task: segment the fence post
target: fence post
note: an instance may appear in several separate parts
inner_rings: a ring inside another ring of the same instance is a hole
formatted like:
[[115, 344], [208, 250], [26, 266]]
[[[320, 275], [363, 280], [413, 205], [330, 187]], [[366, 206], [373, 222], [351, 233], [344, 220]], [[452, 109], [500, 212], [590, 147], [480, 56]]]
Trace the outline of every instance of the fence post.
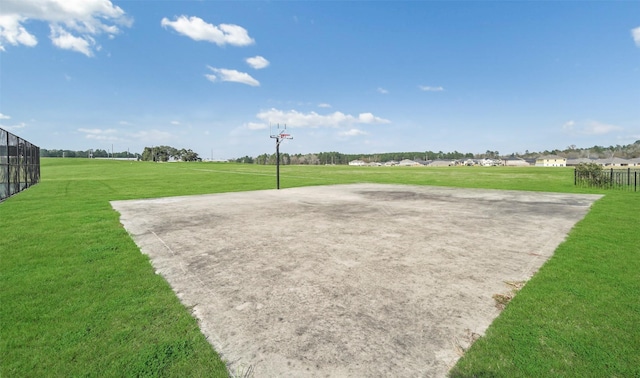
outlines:
[[610, 171], [610, 186], [613, 187], [613, 181], [614, 175], [613, 168], [611, 168]]

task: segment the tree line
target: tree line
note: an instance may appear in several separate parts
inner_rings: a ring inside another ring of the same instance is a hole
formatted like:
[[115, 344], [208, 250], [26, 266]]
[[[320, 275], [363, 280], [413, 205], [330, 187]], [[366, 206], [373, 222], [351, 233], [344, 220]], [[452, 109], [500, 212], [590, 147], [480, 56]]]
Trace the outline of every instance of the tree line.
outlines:
[[151, 161], [166, 162], [170, 160], [189, 161], [200, 161], [202, 160], [197, 153], [190, 149], [179, 149], [168, 146], [156, 146], [152, 147], [145, 147], [142, 154], [136, 153], [131, 153], [127, 151], [121, 152], [110, 152], [106, 150], [100, 149], [82, 151], [78, 151], [57, 149], [40, 149], [40, 157], [82, 158], [127, 158], [145, 161]]
[[[469, 153], [453, 152], [437, 152], [428, 151], [424, 152], [400, 152], [369, 154], [347, 154], [336, 152], [326, 152], [303, 154], [296, 154], [280, 153], [280, 163], [285, 165], [289, 164], [296, 165], [342, 165], [347, 164], [353, 160], [362, 160], [366, 162], [375, 162], [400, 161], [405, 159], [420, 160], [453, 159], [472, 158], [473, 154]], [[233, 160], [233, 162], [266, 165], [276, 163], [276, 154], [268, 154], [264, 153], [256, 157], [246, 156]]]
[[[534, 159], [543, 155], [556, 155], [567, 158], [607, 158], [616, 157], [630, 159], [640, 157], [640, 139], [630, 145], [619, 145], [606, 147], [597, 145], [589, 148], [577, 148], [574, 144], [563, 150], [556, 149], [552, 150], [546, 150], [539, 152], [527, 150], [523, 153], [515, 152], [504, 155], [497, 151], [488, 150], [483, 153], [465, 153], [456, 151], [450, 152], [437, 151], [380, 153], [376, 154], [345, 154], [337, 152], [326, 152], [302, 154], [296, 154], [280, 153], [280, 164], [289, 165], [344, 165], [354, 160], [361, 160], [367, 163], [383, 163], [391, 161], [400, 161], [406, 159], [417, 161], [422, 160], [448, 160], [496, 158], [502, 158], [510, 156], [526, 159]], [[276, 164], [276, 154], [270, 154], [264, 153], [256, 157], [248, 156], [229, 160], [233, 162], [265, 165]]]
[[40, 148], [40, 157], [55, 157], [76, 158], [74, 157], [83, 158], [139, 158], [141, 154], [135, 153], [131, 153], [127, 151], [121, 152], [110, 152], [106, 150], [100, 149], [80, 151], [56, 149], [48, 149]]
[[[398, 152], [371, 154], [346, 154], [335, 151], [303, 154], [296, 154], [280, 153], [280, 163], [286, 165], [344, 165], [353, 160], [361, 160], [368, 163], [375, 162], [384, 163], [390, 161], [400, 161], [406, 159], [415, 160], [433, 160], [442, 159], [447, 160], [497, 158], [512, 156], [528, 159], [533, 159], [543, 155], [556, 155], [570, 159], [581, 158], [609, 158], [614, 157], [630, 159], [640, 157], [640, 139], [629, 145], [611, 145], [607, 147], [597, 145], [587, 148], [578, 148], [573, 144], [562, 150], [557, 149], [538, 152], [527, 150], [523, 153], [516, 152], [505, 155], [501, 155], [499, 151], [488, 150], [483, 153], [444, 152], [442, 151]], [[40, 157], [123, 158], [135, 158], [145, 161], [156, 161], [165, 162], [170, 160], [189, 161], [202, 161], [197, 153], [190, 149], [179, 149], [169, 146], [154, 146], [152, 147], [145, 147], [142, 153], [116, 152], [111, 153], [103, 149], [80, 151], [40, 148]], [[264, 153], [255, 157], [246, 155], [229, 161], [240, 163], [267, 165], [276, 164], [276, 155]]]

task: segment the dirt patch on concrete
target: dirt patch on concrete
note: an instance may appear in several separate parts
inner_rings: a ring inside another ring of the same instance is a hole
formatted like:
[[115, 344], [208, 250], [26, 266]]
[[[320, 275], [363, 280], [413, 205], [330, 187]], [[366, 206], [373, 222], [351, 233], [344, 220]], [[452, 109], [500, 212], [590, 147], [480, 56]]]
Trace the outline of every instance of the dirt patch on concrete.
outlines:
[[512, 293], [508, 282], [526, 282], [550, 256], [574, 224], [584, 216], [598, 196], [392, 185], [356, 184], [112, 202], [112, 206], [121, 213], [121, 221], [158, 272], [165, 277], [183, 303], [193, 309], [202, 330], [233, 371], [252, 366], [256, 377], [316, 377], [320, 376], [387, 377], [444, 376], [474, 339], [481, 335], [499, 313], [493, 295]]

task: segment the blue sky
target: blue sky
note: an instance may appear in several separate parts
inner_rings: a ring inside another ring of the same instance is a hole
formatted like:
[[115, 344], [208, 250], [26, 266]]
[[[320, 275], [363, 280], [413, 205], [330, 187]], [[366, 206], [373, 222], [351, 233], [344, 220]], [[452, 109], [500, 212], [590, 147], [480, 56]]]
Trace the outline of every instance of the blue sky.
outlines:
[[270, 128], [280, 124], [295, 138], [282, 144], [283, 153], [337, 152], [370, 153], [406, 151], [519, 152], [633, 143], [640, 138], [640, 2], [471, 1], [351, 2], [325, 1], [293, 2], [45, 0], [2, 0], [0, 7], [0, 125], [43, 148], [81, 150], [94, 149], [139, 152], [146, 146], [161, 145], [192, 149], [205, 158], [223, 159], [274, 152]]

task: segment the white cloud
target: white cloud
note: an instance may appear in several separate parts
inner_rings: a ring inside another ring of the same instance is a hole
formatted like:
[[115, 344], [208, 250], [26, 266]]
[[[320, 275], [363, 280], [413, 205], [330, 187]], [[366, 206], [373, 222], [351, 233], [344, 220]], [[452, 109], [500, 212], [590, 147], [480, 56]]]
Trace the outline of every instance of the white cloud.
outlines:
[[23, 121], [22, 123], [12, 125], [8, 125], [0, 124], [0, 127], [8, 131], [12, 131], [24, 128], [26, 127], [26, 125]]
[[390, 121], [373, 115], [372, 113], [362, 113], [355, 117], [351, 115], [340, 112], [336, 112], [325, 115], [321, 115], [315, 112], [304, 113], [293, 110], [287, 112], [273, 108], [259, 113], [255, 117], [267, 123], [274, 124], [289, 125], [293, 127], [308, 127], [312, 128], [325, 127], [347, 127], [356, 124], [372, 124], [389, 123]]
[[339, 133], [340, 136], [345, 136], [349, 137], [351, 136], [368, 135], [368, 133], [362, 130], [353, 128]]
[[[11, 131], [21, 129], [26, 127], [26, 125], [23, 121], [22, 123], [11, 125], [0, 124], [0, 127], [8, 131]], [[11, 117], [7, 115], [0, 113], [0, 120], [6, 120], [11, 119]]]
[[564, 125], [563, 123], [563, 129], [566, 130], [573, 130], [574, 126], [575, 126], [575, 122], [573, 120], [569, 120], [571, 121], [567, 121]]
[[323, 108], [331, 108], [332, 106], [330, 104], [326, 103], [322, 103], [318, 104], [318, 107]]
[[389, 93], [388, 90], [384, 89], [385, 88], [378, 87], [377, 90], [378, 93], [383, 94], [387, 94]]
[[359, 122], [357, 123], [363, 123], [367, 124], [372, 123], [388, 123], [388, 121], [382, 119], [374, 116], [372, 113], [360, 113], [358, 117]]
[[93, 56], [92, 48], [95, 44], [95, 40], [91, 36], [77, 37], [71, 34], [66, 30], [56, 25], [50, 25], [51, 31], [50, 38], [55, 46], [64, 49], [80, 52], [89, 57]]
[[207, 41], [222, 46], [228, 44], [238, 46], [252, 45], [255, 41], [248, 35], [248, 31], [240, 26], [232, 24], [221, 24], [218, 26], [207, 23], [202, 19], [194, 16], [190, 17], [182, 15], [175, 19], [175, 21], [171, 21], [166, 17], [161, 20], [162, 27], [170, 27], [179, 33], [197, 41]]
[[640, 27], [637, 27], [633, 29], [632, 28], [631, 33], [633, 38], [636, 45], [636, 46], [640, 47]]
[[99, 50], [100, 46], [96, 44], [94, 37], [105, 33], [109, 39], [120, 32], [119, 26], [131, 27], [132, 21], [122, 9], [114, 5], [108, 0], [3, 0], [3, 7], [0, 19], [0, 50], [6, 50], [4, 46], [8, 44], [16, 46], [21, 45], [32, 47], [37, 45], [37, 38], [22, 25], [31, 20], [42, 21], [49, 24], [51, 31], [50, 37], [54, 45], [60, 48], [79, 52], [89, 56], [93, 56], [93, 50]]
[[175, 120], [174, 120], [170, 122], [172, 125], [180, 125], [180, 122]]
[[268, 125], [264, 123], [260, 123], [250, 122], [244, 125], [250, 130], [260, 130], [267, 129], [268, 127]]
[[209, 80], [213, 82], [221, 81], [234, 82], [245, 84], [252, 86], [258, 86], [261, 84], [257, 80], [250, 76], [249, 74], [230, 69], [216, 68], [208, 66], [208, 68], [217, 75], [209, 74], [205, 74], [205, 77]]
[[419, 88], [423, 91], [437, 92], [444, 91], [444, 88], [441, 86], [434, 87], [432, 86], [426, 86], [420, 85]]
[[152, 129], [154, 130], [145, 130], [130, 134], [128, 136], [139, 141], [148, 145], [151, 144], [155, 144], [164, 143], [170, 141], [175, 140], [175, 138], [171, 133], [163, 131]]
[[607, 134], [618, 131], [622, 131], [624, 129], [622, 127], [615, 125], [607, 124], [597, 121], [588, 121], [580, 123], [571, 120], [562, 125], [562, 129], [571, 134], [580, 135], [602, 135]]
[[105, 129], [107, 130], [95, 128], [91, 129], [83, 128], [79, 128], [78, 131], [88, 134], [112, 134], [116, 132], [116, 130], [114, 129]]
[[597, 121], [588, 121], [583, 130], [585, 134], [592, 135], [598, 135], [607, 134], [611, 132], [620, 131], [624, 129], [619, 126], [609, 124], [605, 124]]
[[88, 139], [102, 141], [115, 141], [120, 139], [115, 135], [118, 131], [114, 129], [100, 129], [96, 128], [92, 129], [83, 128], [79, 128], [78, 131], [85, 134], [85, 137]]
[[246, 61], [252, 68], [257, 69], [262, 69], [267, 67], [270, 63], [268, 60], [261, 56], [254, 56], [256, 57], [247, 58]]
[[28, 32], [21, 24], [26, 18], [15, 15], [4, 15], [4, 14], [0, 16], [0, 50], [5, 52], [4, 43], [7, 43], [15, 46], [19, 45], [23, 45], [31, 47], [37, 45], [37, 41], [36, 37]]

